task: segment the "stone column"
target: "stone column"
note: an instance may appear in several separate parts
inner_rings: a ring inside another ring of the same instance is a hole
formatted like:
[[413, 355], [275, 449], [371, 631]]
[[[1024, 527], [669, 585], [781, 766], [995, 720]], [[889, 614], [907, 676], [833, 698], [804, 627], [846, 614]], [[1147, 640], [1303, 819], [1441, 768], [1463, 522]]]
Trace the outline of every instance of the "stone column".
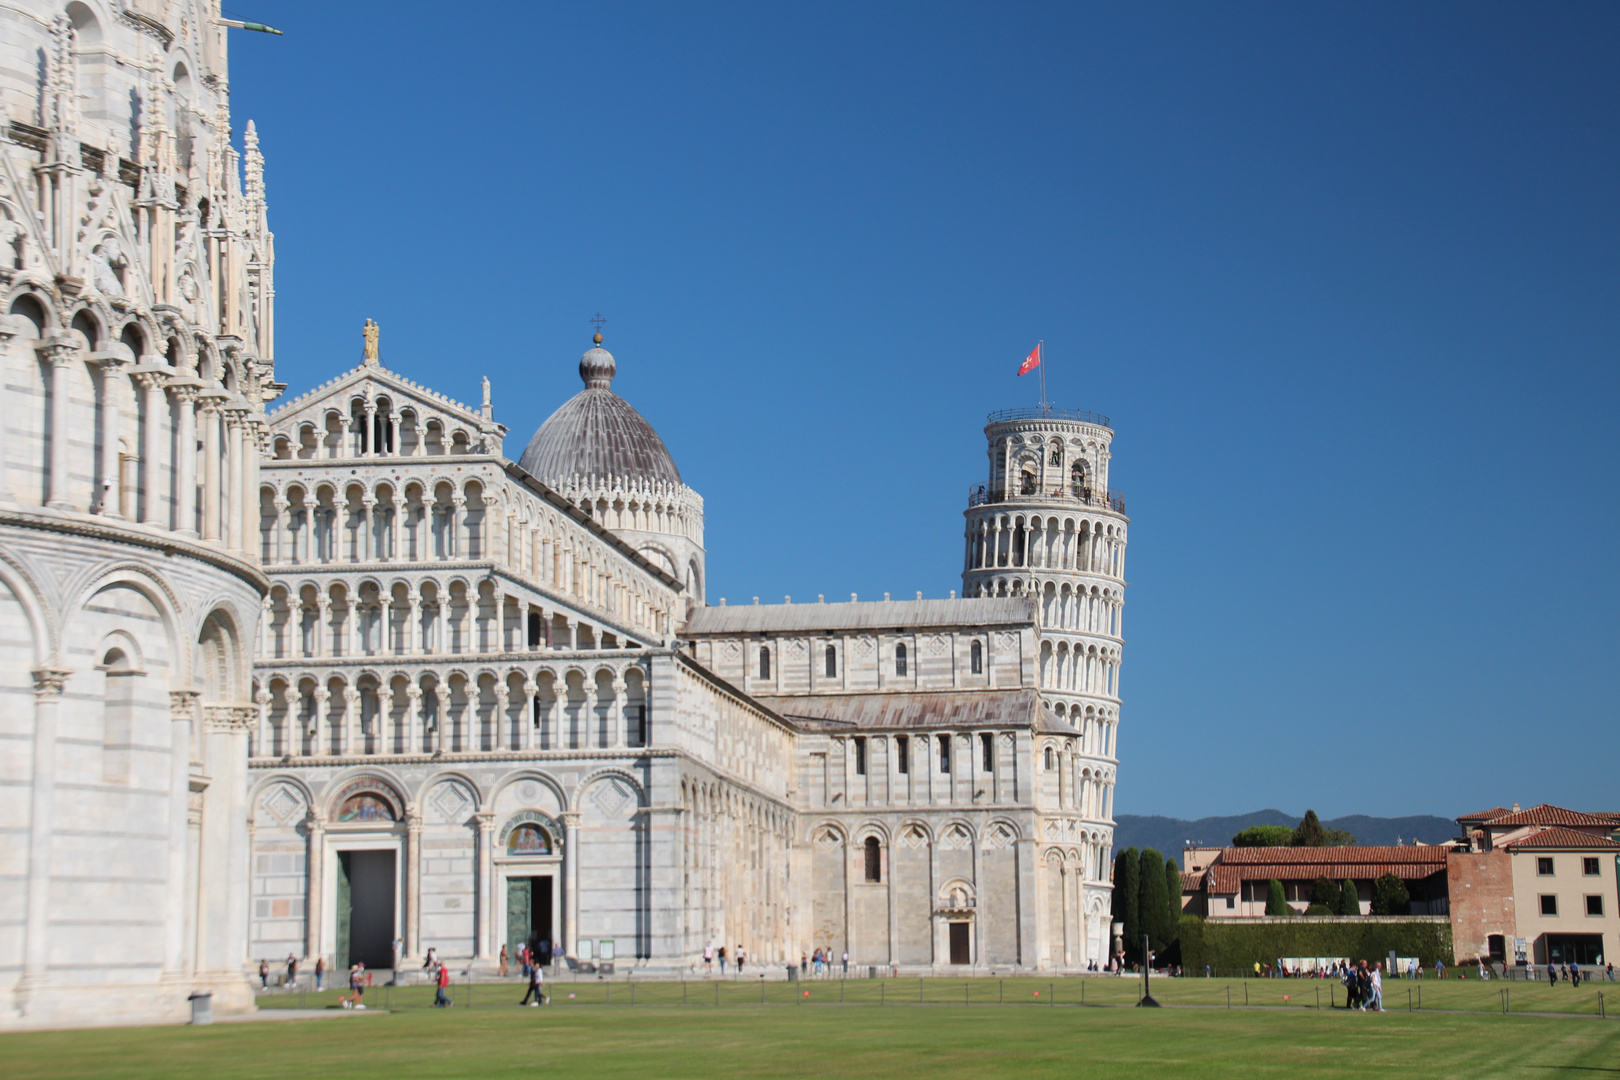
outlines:
[[409, 593], [408, 608], [409, 612], [406, 643], [407, 655], [414, 656], [421, 655], [422, 651], [421, 628], [421, 616], [422, 604], [419, 590]]
[[161, 418], [167, 410], [167, 400], [163, 390], [165, 373], [154, 366], [163, 363], [160, 357], [146, 356], [132, 374], [141, 391], [145, 405], [145, 420], [141, 427], [141, 444], [140, 453], [144, 474], [145, 502], [140, 514], [141, 523], [161, 528], [167, 524], [160, 515], [160, 502], [163, 493], [159, 489], [160, 478], [165, 475], [159, 468]]
[[197, 460], [197, 440], [194, 408], [200, 387], [191, 379], [171, 381], [174, 398], [176, 420], [175, 435], [175, 532], [187, 536], [196, 536]]
[[69, 412], [69, 370], [79, 351], [76, 340], [65, 334], [53, 334], [37, 347], [51, 370], [51, 394], [49, 454], [49, 472], [46, 488], [46, 505], [60, 509], [73, 509], [69, 500], [69, 431], [71, 422]]
[[340, 753], [346, 755], [363, 753], [363, 746], [357, 745], [356, 734], [359, 728], [359, 692], [351, 685], [347, 685], [342, 692], [344, 704], [344, 714], [342, 726], [340, 730]]
[[587, 676], [583, 681], [582, 687], [584, 699], [580, 715], [582, 730], [574, 743], [575, 748], [595, 748], [598, 744], [597, 728], [598, 724], [597, 708], [599, 703], [598, 699], [597, 684], [593, 676]]
[[523, 685], [524, 703], [523, 720], [519, 726], [520, 732], [519, 748], [525, 750], [533, 749], [535, 745], [535, 712], [534, 707], [538, 689], [537, 684], [532, 677], [526, 674]]
[[398, 561], [400, 557], [402, 514], [402, 503], [395, 492], [388, 500], [387, 523], [387, 541], [383, 557], [390, 561]]
[[475, 959], [486, 960], [490, 955], [491, 907], [493, 900], [492, 876], [493, 872], [492, 840], [495, 824], [493, 811], [479, 811], [475, 816], [477, 825], [478, 859], [478, 880], [476, 928], [477, 934]]
[[244, 419], [238, 411], [232, 410], [227, 414], [228, 432], [226, 477], [227, 477], [226, 547], [228, 551], [240, 553], [244, 546], [243, 529], [244, 494], [240, 480], [243, 472], [242, 464], [244, 451]]
[[377, 408], [373, 401], [368, 400], [364, 406], [363, 452], [362, 456], [371, 457], [378, 456], [375, 419]]
[[313, 692], [314, 708], [309, 733], [311, 737], [311, 752], [313, 756], [324, 756], [319, 740], [325, 737], [325, 728], [328, 717], [328, 705], [330, 698], [330, 691], [325, 684], [318, 684]]
[[243, 528], [246, 539], [245, 547], [249, 562], [259, 563], [262, 542], [261, 523], [260, 459], [264, 448], [262, 441], [269, 433], [261, 419], [255, 417], [246, 421], [245, 433], [246, 452], [242, 460], [242, 478], [244, 517]]
[[377, 711], [374, 721], [374, 733], [376, 737], [376, 753], [385, 754], [393, 752], [393, 742], [390, 730], [394, 700], [391, 683], [384, 680], [377, 689]]
[[408, 717], [406, 730], [405, 753], [416, 754], [421, 752], [424, 720], [421, 710], [422, 692], [418, 684], [412, 683], [407, 690], [408, 706]]
[[210, 396], [203, 399], [202, 452], [203, 467], [202, 528], [203, 540], [219, 543], [222, 531], [221, 486], [222, 448], [220, 434], [221, 412], [218, 399]]
[[[322, 921], [324, 894], [325, 824], [312, 805], [306, 825], [307, 839], [306, 959], [311, 964], [321, 955]], [[336, 974], [329, 965], [328, 975], [335, 978]]]
[[[406, 890], [405, 917], [405, 957], [413, 962], [421, 956], [421, 873], [423, 822], [420, 813], [408, 812], [406, 818], [406, 843], [407, 847], [405, 867]], [[394, 980], [399, 981], [397, 972]]]
[[278, 495], [273, 501], [275, 517], [270, 557], [276, 565], [284, 565], [289, 561], [286, 551], [286, 539], [290, 501]]
[[359, 562], [370, 562], [374, 560], [376, 547], [374, 534], [375, 522], [374, 511], [378, 501], [375, 497], [368, 493], [362, 497], [362, 541], [359, 547]]
[[507, 737], [507, 731], [510, 721], [508, 713], [509, 707], [509, 689], [504, 677], [498, 674], [492, 688], [495, 699], [491, 720], [491, 734], [489, 750], [500, 750], [509, 748]]
[[559, 815], [564, 828], [563, 873], [563, 909], [564, 913], [563, 940], [565, 956], [577, 956], [579, 908], [578, 857], [579, 826], [582, 815], [576, 811], [566, 811]]
[[316, 599], [315, 645], [314, 652], [315, 657], [326, 657], [330, 650], [330, 615], [331, 603], [329, 595], [324, 592], [319, 592]]
[[[101, 489], [97, 514], [112, 518], [121, 518], [120, 424], [121, 413], [119, 403], [122, 395], [115, 392], [122, 381], [120, 374], [127, 361], [117, 354], [103, 354], [99, 360], [102, 385], [101, 420], [102, 437], [101, 472]], [[4, 452], [4, 387], [0, 385], [0, 458]], [[0, 499], [10, 498], [5, 491], [3, 465], [0, 465]], [[0, 345], [0, 382], [4, 381], [5, 349]]]
[[490, 622], [490, 632], [486, 641], [479, 651], [499, 653], [504, 651], [504, 596], [498, 580], [491, 579], [491, 594], [492, 614]]
[[272, 658], [273, 646], [273, 602], [268, 594], [261, 601], [261, 619], [259, 625], [259, 656], [260, 660]]
[[269, 718], [269, 708], [272, 699], [267, 687], [261, 682], [254, 695], [255, 711], [255, 734], [251, 756], [269, 756], [268, 748], [273, 746]]
[[616, 749], [626, 748], [628, 741], [627, 725], [628, 720], [625, 714], [626, 693], [627, 687], [621, 672], [616, 672], [611, 685], [612, 695], [608, 719], [611, 737], [611, 746]]
[[7, 413], [9, 393], [8, 389], [10, 345], [16, 334], [16, 323], [14, 317], [0, 315], [0, 501], [12, 501], [14, 497], [9, 486], [6, 461], [9, 450], [9, 430]]
[[468, 558], [468, 542], [465, 534], [466, 526], [466, 509], [467, 499], [458, 492], [451, 499], [452, 506], [450, 521], [450, 558], [463, 559]]
[[24, 920], [22, 977], [17, 986], [17, 995], [26, 1016], [29, 993], [46, 982], [50, 953], [49, 924], [55, 794], [58, 708], [69, 670], [42, 668], [32, 671], [35, 691], [30, 813], [28, 842], [26, 906]]
[[436, 679], [431, 693], [434, 703], [433, 724], [428, 730], [432, 737], [426, 741], [432, 745], [424, 745], [424, 751], [437, 752], [443, 750], [443, 731], [446, 710], [448, 706], [448, 696], [444, 684]]
[[450, 647], [449, 628], [449, 599], [447, 591], [442, 588], [438, 590], [435, 615], [436, 629], [434, 652], [441, 655], [449, 652]]

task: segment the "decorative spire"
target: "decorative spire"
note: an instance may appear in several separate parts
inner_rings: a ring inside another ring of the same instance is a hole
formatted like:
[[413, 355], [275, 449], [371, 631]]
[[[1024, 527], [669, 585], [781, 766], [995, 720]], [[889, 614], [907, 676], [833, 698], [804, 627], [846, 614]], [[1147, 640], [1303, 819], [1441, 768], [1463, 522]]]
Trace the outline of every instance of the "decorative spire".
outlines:
[[52, 31], [53, 43], [53, 54], [50, 60], [46, 91], [42, 98], [43, 125], [59, 136], [56, 154], [58, 161], [78, 156], [77, 139], [67, 139], [77, 131], [77, 80], [76, 63], [73, 52], [74, 32], [66, 15], [59, 14], [55, 17]]

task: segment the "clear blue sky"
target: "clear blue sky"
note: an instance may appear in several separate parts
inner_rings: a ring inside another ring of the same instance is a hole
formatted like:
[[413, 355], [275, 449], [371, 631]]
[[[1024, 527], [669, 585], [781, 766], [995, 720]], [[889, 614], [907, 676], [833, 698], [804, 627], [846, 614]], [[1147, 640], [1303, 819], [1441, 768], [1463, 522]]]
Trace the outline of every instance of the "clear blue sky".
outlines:
[[985, 411], [1035, 401], [1037, 383], [1013, 373], [1037, 337], [1048, 341], [1051, 397], [1114, 418], [1113, 478], [1132, 516], [1117, 811], [1194, 816], [1259, 808], [1452, 815], [1515, 800], [1620, 810], [1616, 793], [1620, 437], [1620, 7], [1613, 4], [607, 5], [428, 5], [227, 0], [232, 13], [282, 26], [283, 39], [233, 31], [233, 110], [261, 131], [277, 255], [278, 372], [296, 394], [358, 361], [363, 319], [379, 319], [387, 365], [466, 401], [487, 373], [514, 457], [543, 418], [579, 388], [575, 365], [601, 310], [622, 393], [654, 423], [707, 507], [710, 602], [944, 594], [959, 585], [965, 492], [984, 472]]

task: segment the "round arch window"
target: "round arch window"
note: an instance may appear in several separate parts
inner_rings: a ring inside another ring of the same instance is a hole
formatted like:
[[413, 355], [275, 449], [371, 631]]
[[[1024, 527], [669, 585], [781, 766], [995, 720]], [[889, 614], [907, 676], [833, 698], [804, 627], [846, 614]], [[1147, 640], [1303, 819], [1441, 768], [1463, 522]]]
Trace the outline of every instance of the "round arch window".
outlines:
[[514, 829], [508, 837], [507, 850], [508, 856], [540, 856], [552, 854], [550, 836], [536, 824], [524, 824]]

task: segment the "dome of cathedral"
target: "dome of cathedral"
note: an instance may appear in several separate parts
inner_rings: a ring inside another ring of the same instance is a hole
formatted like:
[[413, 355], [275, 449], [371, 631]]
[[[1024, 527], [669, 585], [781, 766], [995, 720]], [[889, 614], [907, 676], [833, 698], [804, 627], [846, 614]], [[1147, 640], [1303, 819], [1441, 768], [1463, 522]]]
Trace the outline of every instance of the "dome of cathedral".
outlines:
[[682, 484], [680, 474], [664, 443], [644, 417], [609, 388], [617, 367], [613, 355], [601, 347], [599, 334], [595, 345], [582, 356], [578, 370], [586, 387], [552, 414], [533, 435], [518, 464], [534, 477], [553, 484], [577, 476], [620, 477]]

